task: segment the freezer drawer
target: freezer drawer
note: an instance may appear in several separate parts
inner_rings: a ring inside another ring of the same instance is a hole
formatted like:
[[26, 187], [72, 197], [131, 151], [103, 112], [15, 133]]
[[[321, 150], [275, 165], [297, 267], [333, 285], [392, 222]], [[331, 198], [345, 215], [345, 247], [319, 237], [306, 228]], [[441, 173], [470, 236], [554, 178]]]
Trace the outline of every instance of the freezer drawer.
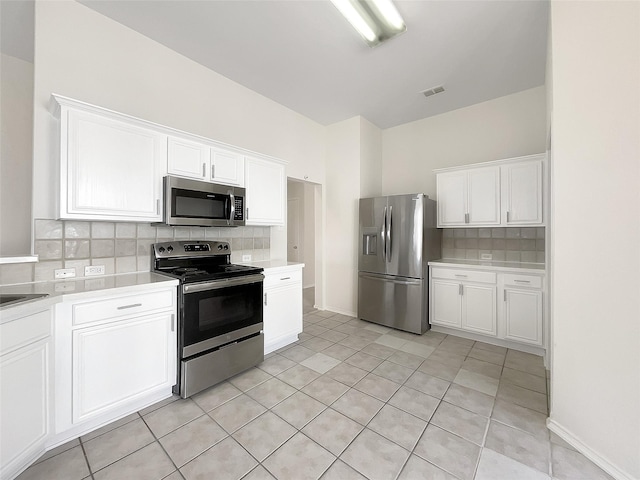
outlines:
[[424, 333], [429, 327], [428, 321], [427, 294], [424, 280], [420, 279], [397, 277], [360, 272], [358, 286], [358, 315], [360, 319], [417, 334]]

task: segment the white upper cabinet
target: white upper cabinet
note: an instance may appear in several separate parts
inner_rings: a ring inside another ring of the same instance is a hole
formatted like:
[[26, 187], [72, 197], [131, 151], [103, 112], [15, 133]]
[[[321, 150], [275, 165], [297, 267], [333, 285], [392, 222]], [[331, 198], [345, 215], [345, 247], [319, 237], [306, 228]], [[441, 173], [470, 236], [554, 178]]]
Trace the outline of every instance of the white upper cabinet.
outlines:
[[544, 154], [487, 163], [483, 166], [458, 167], [437, 171], [438, 227], [537, 225], [543, 225], [543, 176]]
[[500, 225], [500, 171], [498, 167], [470, 169], [438, 174], [437, 181], [438, 227], [457, 226]]
[[242, 186], [244, 186], [244, 156], [237, 153], [217, 148], [211, 148], [210, 153], [210, 180], [219, 183]]
[[246, 208], [245, 216], [247, 225], [284, 225], [285, 217], [286, 183], [285, 166], [281, 163], [254, 157], [246, 157], [245, 168]]
[[168, 137], [168, 174], [180, 176], [201, 180], [206, 180], [208, 176], [210, 148], [206, 145], [182, 138], [174, 137]]
[[539, 225], [543, 223], [543, 192], [542, 159], [505, 165], [501, 166], [502, 190], [502, 210], [503, 222], [507, 225], [528, 225], [535, 224]]
[[192, 139], [170, 136], [168, 140], [168, 174], [211, 182], [240, 186], [244, 186], [244, 156], [238, 153], [209, 145], [209, 144]]
[[59, 219], [109, 220], [151, 222], [160, 221], [162, 217], [161, 207], [162, 175], [166, 169], [167, 153], [167, 136], [114, 113], [79, 103], [72, 104], [56, 97], [60, 105], [60, 150]]

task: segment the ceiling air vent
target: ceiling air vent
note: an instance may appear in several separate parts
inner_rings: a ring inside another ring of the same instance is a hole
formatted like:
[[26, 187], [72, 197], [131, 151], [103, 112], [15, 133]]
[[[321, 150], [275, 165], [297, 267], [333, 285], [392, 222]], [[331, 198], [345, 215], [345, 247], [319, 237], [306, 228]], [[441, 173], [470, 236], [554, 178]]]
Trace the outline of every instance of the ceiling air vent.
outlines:
[[426, 97], [430, 97], [430, 96], [444, 92], [444, 87], [441, 85], [422, 91], [421, 93]]

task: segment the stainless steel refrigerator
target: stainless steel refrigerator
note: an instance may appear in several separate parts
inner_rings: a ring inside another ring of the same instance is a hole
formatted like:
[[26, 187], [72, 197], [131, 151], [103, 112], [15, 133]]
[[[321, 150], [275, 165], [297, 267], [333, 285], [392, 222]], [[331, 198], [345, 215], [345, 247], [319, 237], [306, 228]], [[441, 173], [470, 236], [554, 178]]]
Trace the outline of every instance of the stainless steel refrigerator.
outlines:
[[428, 261], [441, 258], [441, 231], [436, 228], [437, 220], [436, 202], [421, 194], [411, 194], [359, 199], [359, 248], [358, 315], [360, 319], [418, 334], [424, 333], [429, 327], [428, 318]]

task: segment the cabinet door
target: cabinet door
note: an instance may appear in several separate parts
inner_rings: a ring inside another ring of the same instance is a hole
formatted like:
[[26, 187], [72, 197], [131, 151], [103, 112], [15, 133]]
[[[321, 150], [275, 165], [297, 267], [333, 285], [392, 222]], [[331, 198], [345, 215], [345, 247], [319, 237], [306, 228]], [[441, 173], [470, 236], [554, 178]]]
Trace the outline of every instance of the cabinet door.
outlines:
[[430, 324], [461, 328], [461, 299], [460, 294], [462, 286], [458, 283], [436, 280], [432, 280], [431, 292], [432, 296], [431, 300], [432, 304], [432, 314], [430, 320]]
[[468, 170], [468, 225], [500, 225], [500, 171], [498, 167], [488, 167]]
[[467, 176], [465, 172], [453, 172], [447, 173], [437, 174], [437, 194], [438, 216], [438, 227], [454, 226], [465, 225], [467, 216]]
[[462, 303], [463, 316], [462, 327], [468, 330], [495, 336], [497, 332], [496, 297], [496, 286], [484, 286], [480, 285], [464, 284], [463, 286]]
[[302, 330], [302, 291], [301, 284], [265, 289], [264, 294], [264, 301], [263, 326], [265, 345], [265, 354], [277, 349], [296, 340], [298, 335]]
[[542, 160], [537, 160], [502, 166], [503, 202], [503, 222], [508, 225], [539, 225], [543, 223], [543, 199]]
[[211, 159], [211, 167], [210, 180], [219, 183], [244, 186], [244, 157], [238, 154], [212, 148], [210, 151]]
[[246, 214], [246, 225], [284, 225], [284, 220], [286, 189], [284, 165], [278, 163], [247, 157], [245, 165], [245, 181], [247, 209]]
[[542, 345], [542, 292], [537, 290], [530, 290], [505, 288], [504, 293], [505, 333], [505, 338], [511, 340], [536, 345]]
[[62, 138], [61, 189], [61, 218], [69, 218], [107, 220], [160, 221], [162, 216], [160, 210], [161, 174], [167, 158], [167, 136], [139, 126], [103, 116], [81, 111], [68, 110], [68, 138]]
[[0, 463], [4, 472], [11, 478], [11, 472], [15, 473], [44, 450], [44, 441], [49, 432], [49, 340], [42, 340], [2, 356], [0, 363], [0, 378], [2, 379], [0, 391], [0, 416], [2, 428], [0, 428]]
[[176, 353], [177, 343], [173, 323], [172, 313], [165, 313], [124, 320], [103, 325], [74, 330], [72, 339], [73, 391], [72, 401], [73, 423], [77, 423], [106, 412], [113, 408], [131, 401], [138, 397], [175, 384]]
[[168, 137], [168, 174], [203, 180], [208, 178], [207, 173], [209, 169], [209, 147], [205, 145], [185, 139], [174, 137]]

